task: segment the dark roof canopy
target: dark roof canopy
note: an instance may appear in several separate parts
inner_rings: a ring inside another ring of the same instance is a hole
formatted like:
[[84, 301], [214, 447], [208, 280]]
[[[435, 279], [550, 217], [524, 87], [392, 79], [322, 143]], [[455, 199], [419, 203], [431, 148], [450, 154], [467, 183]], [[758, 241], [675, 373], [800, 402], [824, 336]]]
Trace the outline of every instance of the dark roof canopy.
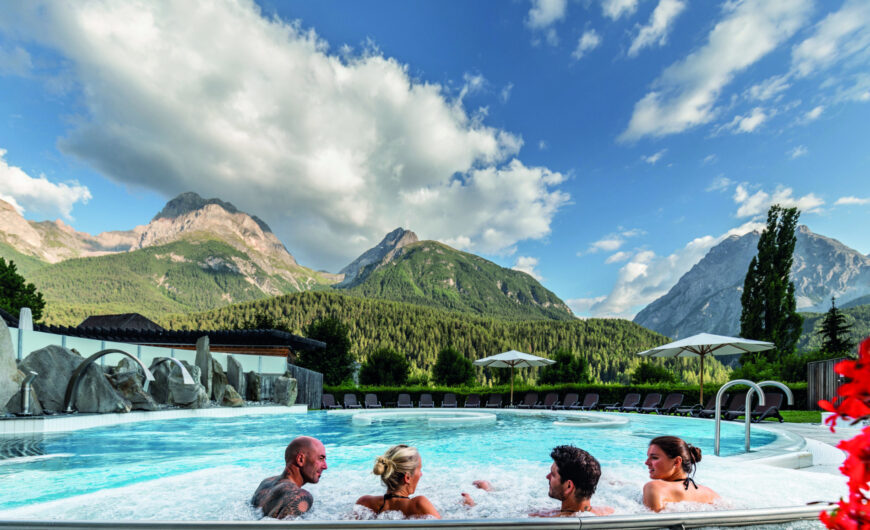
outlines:
[[127, 314], [105, 315], [98, 315], [90, 316], [77, 326], [80, 328], [107, 328], [129, 330], [140, 330], [161, 331], [165, 329], [147, 318], [137, 313], [125, 313]]

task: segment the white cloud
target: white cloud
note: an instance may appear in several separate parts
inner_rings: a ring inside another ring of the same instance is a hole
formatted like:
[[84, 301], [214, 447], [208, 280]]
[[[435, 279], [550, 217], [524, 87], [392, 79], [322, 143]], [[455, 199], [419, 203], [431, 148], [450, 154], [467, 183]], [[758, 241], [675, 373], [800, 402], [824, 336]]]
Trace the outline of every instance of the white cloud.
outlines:
[[766, 101], [778, 96], [791, 86], [788, 82], [788, 76], [783, 75], [779, 76], [773, 76], [759, 83], [752, 86], [748, 91], [748, 97], [753, 100]]
[[617, 20], [623, 16], [629, 16], [635, 12], [637, 8], [638, 0], [602, 0], [602, 6], [603, 14], [613, 20]]
[[464, 84], [458, 96], [458, 101], [461, 103], [464, 98], [468, 95], [478, 93], [482, 91], [486, 85], [486, 79], [480, 74], [464, 73], [463, 78]]
[[733, 80], [734, 76], [762, 58], [791, 36], [804, 24], [811, 9], [810, 0], [746, 0], [726, 3], [724, 9], [725, 15], [710, 32], [706, 44], [680, 61], [669, 66], [654, 83], [651, 91], [635, 104], [634, 110], [626, 130], [618, 137], [622, 141], [631, 141], [647, 136], [661, 136], [677, 133], [712, 120], [716, 115], [715, 105], [723, 88]]
[[723, 176], [719, 176], [714, 178], [710, 185], [706, 189], [707, 192], [714, 191], [722, 191], [727, 189], [733, 184], [733, 180]]
[[637, 237], [647, 233], [641, 229], [626, 229], [620, 228], [618, 232], [609, 234], [598, 240], [590, 244], [589, 248], [585, 252], [578, 252], [577, 255], [581, 256], [585, 254], [592, 254], [601, 251], [610, 252], [620, 249], [627, 239]]
[[514, 84], [513, 83], [509, 83], [504, 86], [500, 92], [500, 99], [502, 103], [506, 103], [509, 101]]
[[648, 164], [653, 165], [659, 160], [661, 159], [663, 155], [667, 152], [667, 149], [663, 149], [653, 154], [646, 156], [642, 156], [641, 159]]
[[819, 118], [823, 112], [825, 107], [820, 105], [815, 107], [806, 113], [803, 117], [803, 122], [808, 122], [813, 121]]
[[568, 300], [568, 304], [577, 315], [589, 315], [599, 317], [610, 317], [631, 318], [643, 307], [668, 292], [681, 276], [705, 256], [708, 250], [729, 236], [736, 235], [740, 236], [754, 230], [764, 229], [763, 223], [748, 222], [717, 237], [705, 236], [694, 239], [682, 248], [667, 256], [659, 256], [653, 251], [644, 251], [638, 253], [620, 269], [617, 279], [610, 293], [600, 297]]
[[60, 141], [61, 148], [117, 182], [152, 189], [166, 196], [192, 190], [206, 196], [218, 196], [266, 220], [302, 263], [336, 270], [398, 226], [408, 226], [424, 238], [437, 239], [481, 252], [510, 252], [518, 241], [547, 236], [554, 215], [570, 198], [558, 188], [565, 177], [544, 167], [529, 167], [516, 157], [524, 141], [517, 135], [482, 123], [483, 113], [472, 117], [446, 87], [410, 76], [409, 67], [379, 53], [371, 44], [359, 55], [330, 54], [328, 45], [311, 30], [262, 14], [254, 3], [140, 2], [117, 3], [54, 2], [5, 5], [0, 29], [8, 39], [20, 38], [63, 54], [80, 90], [84, 114]]
[[22, 76], [27, 75], [33, 67], [30, 55], [27, 51], [18, 46], [8, 49], [0, 46], [0, 75], [6, 74]]
[[796, 207], [803, 213], [817, 213], [825, 201], [811, 193], [801, 197], [794, 197], [792, 188], [777, 186], [773, 193], [768, 193], [762, 190], [750, 194], [746, 184], [738, 184], [733, 197], [735, 203], [739, 205], [736, 215], [738, 218], [755, 216], [765, 214], [771, 205], [777, 204], [784, 207]]
[[9, 165], [5, 159], [7, 150], [0, 148], [0, 180], [3, 184], [0, 190], [0, 199], [9, 203], [21, 214], [30, 210], [48, 216], [60, 215], [69, 220], [72, 219], [71, 212], [74, 205], [79, 202], [86, 203], [91, 198], [91, 194], [87, 187], [81, 185], [75, 181], [67, 183], [56, 183], [49, 181], [43, 174], [36, 178], [30, 176], [19, 167]]
[[647, 25], [638, 28], [637, 34], [634, 39], [628, 51], [629, 56], [635, 56], [644, 48], [656, 45], [662, 46], [666, 44], [668, 35], [672, 28], [672, 24], [685, 8], [687, 6], [680, 0], [660, 0], [653, 12]]
[[534, 29], [543, 29], [565, 18], [567, 4], [567, 0], [532, 0], [532, 6], [528, 14], [527, 25]]
[[716, 161], [717, 159], [717, 155], [713, 154], [709, 154], [711, 155], [707, 155], [702, 161], [702, 164], [707, 165], [705, 164], [710, 164]]
[[512, 269], [523, 272], [529, 275], [539, 282], [543, 280], [543, 277], [535, 270], [539, 262], [538, 258], [526, 256], [518, 256]]
[[838, 87], [835, 96], [835, 100], [839, 102], [861, 102], [863, 103], [870, 102], [870, 74], [860, 73], [852, 77], [851, 87], [844, 84]]
[[609, 264], [621, 262], [628, 260], [632, 256], [631, 252], [624, 251], [620, 251], [615, 253], [610, 256], [605, 260], [605, 264]]
[[838, 198], [834, 205], [862, 205], [870, 203], [870, 198], [860, 198], [852, 196]]
[[808, 154], [808, 150], [806, 146], [802, 145], [799, 145], [790, 150], [788, 153], [790, 159], [795, 159]]
[[831, 13], [815, 25], [813, 34], [792, 49], [792, 71], [799, 76], [807, 76], [815, 71], [827, 68], [846, 57], [866, 52], [870, 44], [870, 4], [865, 0], [847, 0], [838, 11]]
[[769, 116], [761, 107], [756, 107], [746, 116], [739, 115], [735, 116], [732, 121], [720, 128], [720, 130], [730, 130], [733, 134], [754, 132], [757, 128], [767, 120]]
[[546, 141], [544, 140], [539, 140], [538, 145], [539, 150], [543, 151], [548, 149], [549, 147]]
[[578, 42], [577, 46], [572, 53], [572, 57], [577, 60], [581, 59], [585, 54], [587, 52], [598, 47], [601, 43], [601, 39], [598, 33], [593, 29], [584, 31]]

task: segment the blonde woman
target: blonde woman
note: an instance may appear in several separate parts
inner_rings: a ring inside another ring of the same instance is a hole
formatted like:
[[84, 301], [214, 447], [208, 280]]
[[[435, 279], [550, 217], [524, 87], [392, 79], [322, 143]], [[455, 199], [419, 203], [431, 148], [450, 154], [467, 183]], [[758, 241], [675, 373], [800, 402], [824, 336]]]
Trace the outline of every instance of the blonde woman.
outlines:
[[378, 514], [388, 511], [401, 511], [406, 518], [428, 516], [440, 519], [440, 515], [432, 503], [424, 496], [411, 497], [415, 491], [422, 474], [422, 460], [417, 450], [413, 447], [405, 445], [397, 445], [389, 449], [384, 455], [377, 458], [373, 470], [374, 474], [380, 476], [382, 483], [387, 487], [387, 492], [383, 495], [366, 495], [359, 498], [355, 503], [365, 507]]

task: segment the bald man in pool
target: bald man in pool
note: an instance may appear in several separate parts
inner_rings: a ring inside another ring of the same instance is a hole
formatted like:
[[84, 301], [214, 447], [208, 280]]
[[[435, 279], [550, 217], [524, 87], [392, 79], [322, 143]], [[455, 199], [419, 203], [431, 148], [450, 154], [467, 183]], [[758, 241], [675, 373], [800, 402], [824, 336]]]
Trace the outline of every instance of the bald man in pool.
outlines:
[[258, 487], [251, 500], [252, 507], [261, 509], [264, 517], [270, 517], [281, 519], [302, 515], [310, 509], [313, 504], [313, 495], [301, 487], [307, 483], [317, 483], [323, 471], [327, 469], [325, 447], [318, 439], [301, 436], [294, 439], [285, 449], [285, 468], [282, 474], [264, 479]]

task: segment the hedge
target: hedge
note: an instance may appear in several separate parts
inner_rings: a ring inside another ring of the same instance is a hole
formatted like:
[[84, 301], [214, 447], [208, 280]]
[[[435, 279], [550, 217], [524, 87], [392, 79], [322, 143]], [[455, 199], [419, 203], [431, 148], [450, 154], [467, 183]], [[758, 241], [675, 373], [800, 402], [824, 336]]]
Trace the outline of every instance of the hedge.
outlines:
[[[698, 401], [699, 385], [654, 383], [637, 385], [605, 384], [567, 384], [531, 386], [527, 385], [514, 385], [514, 403], [521, 402], [526, 392], [531, 391], [539, 392], [539, 401], [549, 392], [557, 392], [561, 402], [567, 393], [574, 392], [580, 394], [581, 401], [585, 393], [595, 392], [600, 395], [600, 403], [621, 403], [625, 395], [631, 392], [635, 392], [645, 395], [652, 392], [660, 392], [664, 398], [669, 392], [680, 392], [686, 395], [684, 405], [690, 406]], [[415, 404], [419, 402], [420, 394], [427, 393], [432, 395], [436, 405], [439, 407], [445, 393], [454, 393], [461, 408], [467, 396], [473, 394], [480, 394], [482, 404], [491, 394], [502, 394], [504, 404], [508, 403], [510, 392], [510, 385], [467, 387], [422, 386], [396, 387], [358, 386], [347, 385], [333, 386], [324, 385], [323, 391], [334, 395], [338, 403], [343, 403], [343, 394], [354, 393], [361, 405], [366, 393], [375, 393], [381, 403], [397, 402], [399, 393], [408, 393]], [[794, 405], [784, 405], [785, 408], [796, 410], [809, 410], [807, 403], [807, 383], [790, 383], [786, 385], [791, 389], [794, 396]], [[704, 386], [705, 402], [720, 389], [721, 384], [709, 383]], [[749, 388], [744, 386], [729, 387], [728, 393], [740, 392]], [[763, 387], [766, 392], [781, 391], [775, 387]]]

